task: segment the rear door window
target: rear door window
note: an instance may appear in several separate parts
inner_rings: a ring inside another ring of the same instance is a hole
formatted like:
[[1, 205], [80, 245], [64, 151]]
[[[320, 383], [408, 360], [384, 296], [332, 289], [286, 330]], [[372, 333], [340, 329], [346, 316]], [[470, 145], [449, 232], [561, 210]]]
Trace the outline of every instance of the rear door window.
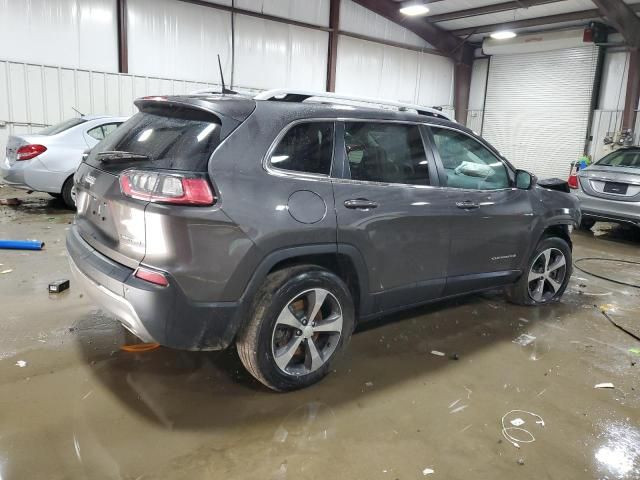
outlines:
[[330, 175], [333, 154], [334, 122], [305, 122], [293, 126], [286, 132], [269, 158], [269, 166], [274, 169], [320, 175]]
[[87, 134], [98, 141], [102, 140], [114, 131], [122, 123], [109, 123], [107, 124], [101, 125], [93, 128], [87, 131]]
[[346, 122], [345, 127], [345, 143], [351, 179], [364, 181], [416, 185], [429, 185], [429, 166], [418, 125], [372, 122]]
[[[132, 167], [140, 167], [203, 172], [207, 170], [209, 158], [220, 143], [220, 124], [215, 115], [206, 113], [182, 111], [179, 115], [167, 116], [141, 112], [133, 116], [93, 148], [86, 162], [95, 167], [109, 171], [113, 170], [117, 171]], [[137, 158], [105, 162], [105, 152], [125, 152], [148, 157], [148, 159]]]

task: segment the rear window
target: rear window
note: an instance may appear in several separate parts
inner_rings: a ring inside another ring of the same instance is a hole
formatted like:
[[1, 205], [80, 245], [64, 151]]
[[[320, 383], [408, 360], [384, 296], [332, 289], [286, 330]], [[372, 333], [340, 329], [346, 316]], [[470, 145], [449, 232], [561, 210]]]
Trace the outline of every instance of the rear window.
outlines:
[[636, 168], [640, 168], [640, 150], [638, 151], [617, 151], [606, 156], [596, 163], [597, 165], [604, 166]]
[[[141, 112], [133, 116], [93, 148], [86, 162], [94, 167], [111, 171], [134, 167], [140, 167], [203, 172], [207, 170], [209, 158], [220, 143], [220, 124], [214, 115], [182, 110], [180, 114], [169, 116]], [[127, 161], [103, 162], [98, 154], [110, 151], [125, 152], [147, 156], [150, 160], [134, 159]]]
[[86, 122], [86, 120], [82, 118], [74, 118], [62, 122], [58, 124], [48, 127], [38, 132], [41, 135], [47, 135], [49, 136], [58, 134]]

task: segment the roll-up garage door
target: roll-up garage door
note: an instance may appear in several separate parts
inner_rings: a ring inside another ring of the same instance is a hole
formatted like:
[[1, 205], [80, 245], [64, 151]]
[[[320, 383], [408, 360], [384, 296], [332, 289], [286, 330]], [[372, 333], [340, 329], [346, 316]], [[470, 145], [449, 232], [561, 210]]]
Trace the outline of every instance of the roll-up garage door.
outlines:
[[537, 52], [497, 55], [491, 56], [487, 89], [483, 129], [483, 136], [517, 167], [528, 170], [542, 178], [555, 177], [566, 178], [570, 163], [578, 159], [583, 153], [589, 120], [591, 101], [598, 56], [597, 46], [581, 46], [579, 47]]

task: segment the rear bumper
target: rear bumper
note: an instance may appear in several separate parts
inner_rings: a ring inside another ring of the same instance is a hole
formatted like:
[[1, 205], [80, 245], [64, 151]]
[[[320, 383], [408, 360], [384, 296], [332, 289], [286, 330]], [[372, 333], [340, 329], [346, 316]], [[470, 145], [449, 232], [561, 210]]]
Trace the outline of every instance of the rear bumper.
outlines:
[[0, 162], [0, 181], [15, 188], [53, 193], [60, 193], [64, 182], [68, 176], [68, 172], [50, 172], [38, 158], [25, 161], [19, 161], [9, 165], [7, 158]]
[[164, 346], [184, 350], [220, 350], [226, 348], [234, 339], [239, 323], [238, 304], [230, 302], [206, 303], [190, 301], [169, 275], [169, 286], [163, 287], [154, 285], [136, 278], [132, 269], [114, 262], [97, 251], [81, 238], [74, 224], [67, 235], [67, 247], [69, 254], [72, 272], [77, 283], [95, 303], [120, 321], [125, 328], [144, 341], [149, 342], [156, 342]]
[[640, 202], [625, 202], [595, 197], [588, 195], [580, 189], [575, 191], [575, 194], [579, 200], [583, 218], [591, 218], [606, 221], [630, 223], [640, 225]]

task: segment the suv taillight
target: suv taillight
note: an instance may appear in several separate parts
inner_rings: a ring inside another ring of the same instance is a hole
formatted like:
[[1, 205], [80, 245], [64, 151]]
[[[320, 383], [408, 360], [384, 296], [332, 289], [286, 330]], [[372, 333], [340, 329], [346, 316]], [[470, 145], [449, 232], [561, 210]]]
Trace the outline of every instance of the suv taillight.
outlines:
[[202, 206], [209, 206], [214, 204], [216, 199], [206, 178], [188, 173], [167, 173], [154, 171], [136, 170], [128, 170], [120, 173], [119, 180], [122, 193], [126, 196], [133, 198], [151, 202], [170, 204]]
[[19, 161], [28, 160], [32, 159], [45, 152], [47, 149], [44, 145], [36, 144], [30, 144], [28, 145], [24, 145], [18, 148], [16, 152], [17, 155], [16, 160]]

